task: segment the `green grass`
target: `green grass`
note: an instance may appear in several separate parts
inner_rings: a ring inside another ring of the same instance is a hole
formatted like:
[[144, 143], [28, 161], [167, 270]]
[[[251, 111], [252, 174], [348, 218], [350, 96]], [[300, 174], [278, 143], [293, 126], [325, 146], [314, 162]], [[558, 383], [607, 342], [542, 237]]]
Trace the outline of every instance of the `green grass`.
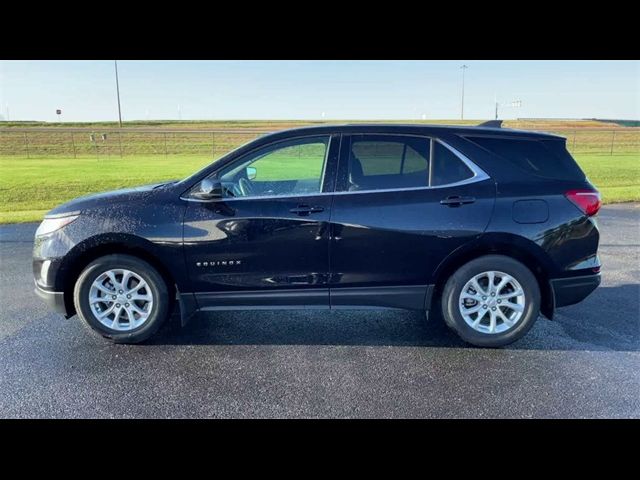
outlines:
[[171, 156], [166, 158], [161, 156], [113, 158], [109, 160], [97, 160], [93, 158], [78, 159], [57, 157], [32, 159], [5, 156], [0, 158], [0, 223], [8, 223], [38, 221], [49, 210], [55, 206], [70, 199], [87, 194], [172, 179], [182, 178], [207, 164], [211, 160], [202, 156]]
[[[169, 156], [146, 156], [114, 157], [110, 159], [49, 157], [33, 159], [14, 156], [0, 156], [0, 223], [39, 221], [47, 211], [59, 204], [76, 197], [96, 192], [185, 177], [211, 161], [206, 155], [171, 155]], [[626, 155], [576, 154], [576, 159], [591, 180], [601, 191], [605, 203], [640, 201], [640, 153]], [[269, 166], [265, 158], [258, 166], [258, 179], [267, 179], [278, 171], [276, 165]]]
[[580, 166], [594, 185], [598, 188], [602, 195], [604, 204], [635, 201], [640, 201], [640, 153], [624, 155], [574, 155]]

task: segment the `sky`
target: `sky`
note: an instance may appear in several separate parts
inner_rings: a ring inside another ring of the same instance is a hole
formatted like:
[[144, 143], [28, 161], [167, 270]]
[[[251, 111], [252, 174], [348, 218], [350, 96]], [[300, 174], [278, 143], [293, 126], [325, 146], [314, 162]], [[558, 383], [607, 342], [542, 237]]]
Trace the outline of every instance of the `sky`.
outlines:
[[[640, 119], [640, 61], [347, 61], [118, 61], [122, 120], [157, 120], [294, 119], [317, 120], [347, 119], [356, 120], [395, 119], [457, 119], [461, 117], [462, 65], [468, 65], [465, 74], [464, 119], [490, 119], [494, 117], [495, 99], [503, 105], [520, 99], [520, 108], [505, 106], [500, 109], [500, 118], [585, 118]], [[117, 121], [118, 117], [114, 64], [111, 60], [77, 61], [0, 61], [0, 114], [2, 119], [57, 121], [56, 109], [62, 109], [61, 121]]]

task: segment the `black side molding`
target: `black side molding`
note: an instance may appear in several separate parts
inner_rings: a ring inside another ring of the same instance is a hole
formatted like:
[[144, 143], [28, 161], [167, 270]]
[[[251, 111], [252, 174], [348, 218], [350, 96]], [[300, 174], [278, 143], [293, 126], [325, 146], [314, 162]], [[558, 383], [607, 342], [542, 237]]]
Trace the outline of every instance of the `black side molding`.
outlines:
[[263, 290], [203, 292], [195, 293], [180, 293], [179, 298], [181, 313], [181, 322], [184, 327], [195, 313], [205, 311], [236, 310], [275, 310], [298, 309], [389, 309], [430, 310], [434, 285], [415, 285], [412, 286], [363, 287]]
[[399, 309], [420, 310], [424, 309], [425, 302], [425, 298], [428, 287], [427, 285], [420, 285], [418, 286], [397, 286], [375, 287], [359, 287], [331, 288], [330, 292], [331, 300], [331, 307], [341, 309], [356, 309], [364, 307], [391, 308]]
[[194, 293], [199, 311], [242, 310], [271, 310], [312, 308], [329, 309], [329, 288], [314, 288], [312, 289], [290, 289], [268, 290], [224, 291]]

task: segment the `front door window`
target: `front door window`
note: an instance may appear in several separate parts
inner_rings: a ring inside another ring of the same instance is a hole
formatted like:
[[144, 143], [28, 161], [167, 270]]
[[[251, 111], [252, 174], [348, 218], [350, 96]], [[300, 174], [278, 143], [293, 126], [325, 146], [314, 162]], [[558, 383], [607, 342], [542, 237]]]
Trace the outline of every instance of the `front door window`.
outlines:
[[222, 170], [218, 175], [222, 183], [224, 196], [228, 198], [272, 196], [290, 196], [311, 195], [320, 193], [322, 189], [322, 184], [330, 136], [319, 136], [281, 142], [270, 145], [249, 154]]

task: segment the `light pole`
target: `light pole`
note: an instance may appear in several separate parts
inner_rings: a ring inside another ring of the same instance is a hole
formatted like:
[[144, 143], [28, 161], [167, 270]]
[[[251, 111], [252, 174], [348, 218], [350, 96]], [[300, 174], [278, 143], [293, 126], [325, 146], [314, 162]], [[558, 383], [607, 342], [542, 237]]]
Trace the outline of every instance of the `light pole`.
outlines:
[[119, 127], [122, 128], [122, 124], [121, 107], [120, 103], [119, 84], [118, 75], [117, 60], [114, 60], [115, 72], [115, 74], [117, 93], [118, 113], [119, 115]]
[[464, 96], [465, 76], [465, 70], [470, 67], [466, 65], [462, 65], [460, 68], [462, 69], [462, 85], [461, 106], [461, 118], [463, 121], [464, 117]]

